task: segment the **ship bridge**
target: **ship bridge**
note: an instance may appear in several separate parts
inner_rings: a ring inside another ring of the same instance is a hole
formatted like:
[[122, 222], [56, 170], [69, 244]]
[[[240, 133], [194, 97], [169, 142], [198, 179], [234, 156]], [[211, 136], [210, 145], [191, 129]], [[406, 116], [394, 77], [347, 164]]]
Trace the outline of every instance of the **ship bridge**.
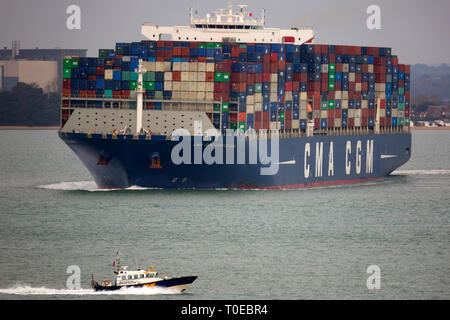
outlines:
[[215, 12], [207, 14], [205, 18], [194, 16], [198, 12], [190, 9], [190, 26], [176, 26], [170, 27], [147, 24], [143, 24], [141, 30], [142, 34], [148, 39], [156, 41], [161, 40], [182, 41], [215, 42], [256, 43], [288, 43], [298, 45], [306, 43], [312, 43], [314, 39], [314, 32], [312, 28], [303, 28], [293, 27], [289, 29], [269, 28], [265, 28], [265, 9], [262, 9], [261, 19], [254, 18], [252, 13], [245, 12], [246, 5], [239, 5], [237, 12], [230, 2], [228, 9], [221, 9]]

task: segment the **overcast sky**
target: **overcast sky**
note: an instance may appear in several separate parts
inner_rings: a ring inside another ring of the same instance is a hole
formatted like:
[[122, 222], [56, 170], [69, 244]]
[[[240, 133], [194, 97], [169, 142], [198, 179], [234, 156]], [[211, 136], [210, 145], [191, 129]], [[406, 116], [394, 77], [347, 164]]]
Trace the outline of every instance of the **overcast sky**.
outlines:
[[[266, 27], [290, 28], [292, 26], [314, 26], [316, 34], [316, 43], [360, 45], [393, 47], [393, 53], [398, 55], [401, 62], [409, 64], [422, 63], [431, 64], [450, 63], [450, 16], [450, 0], [444, 0], [258, 0], [234, 1], [235, 5], [244, 3], [249, 5], [248, 11], [260, 18], [262, 6], [266, 9]], [[202, 15], [214, 10], [227, 7], [227, 0], [56, 0], [0, 0], [0, 47], [11, 47], [12, 40], [20, 40], [20, 48], [74, 48], [89, 49], [88, 55], [95, 56], [99, 48], [113, 48], [116, 42], [130, 42], [145, 39], [140, 33], [140, 27], [143, 21], [167, 26], [188, 24], [189, 8], [194, 7]], [[81, 30], [68, 30], [65, 22], [69, 16], [66, 12], [67, 6], [75, 4], [81, 8]], [[369, 16], [366, 12], [368, 5], [377, 4], [381, 10], [381, 30], [369, 30], [365, 24]]]

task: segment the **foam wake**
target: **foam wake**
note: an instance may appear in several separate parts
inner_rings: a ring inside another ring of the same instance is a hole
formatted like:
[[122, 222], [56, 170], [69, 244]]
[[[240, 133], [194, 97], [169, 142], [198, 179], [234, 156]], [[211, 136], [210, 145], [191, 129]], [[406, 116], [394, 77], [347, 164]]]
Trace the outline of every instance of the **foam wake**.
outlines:
[[25, 285], [19, 285], [8, 288], [0, 289], [0, 294], [19, 295], [72, 295], [76, 296], [85, 295], [152, 295], [175, 294], [180, 294], [180, 291], [167, 288], [155, 287], [147, 288], [123, 288], [119, 290], [113, 291], [95, 291], [92, 289], [80, 289], [76, 290], [64, 289], [56, 289], [44, 287], [33, 287]]
[[150, 190], [156, 188], [147, 188], [136, 186], [132, 186], [128, 188], [124, 189], [108, 189], [98, 188], [94, 181], [78, 181], [74, 182], [62, 182], [53, 184], [43, 185], [38, 186], [38, 188], [43, 189], [53, 190], [74, 191], [88, 191], [92, 192], [101, 191], [106, 191], [129, 190]]
[[432, 170], [397, 170], [390, 174], [393, 175], [450, 175], [450, 170], [444, 169], [436, 169]]

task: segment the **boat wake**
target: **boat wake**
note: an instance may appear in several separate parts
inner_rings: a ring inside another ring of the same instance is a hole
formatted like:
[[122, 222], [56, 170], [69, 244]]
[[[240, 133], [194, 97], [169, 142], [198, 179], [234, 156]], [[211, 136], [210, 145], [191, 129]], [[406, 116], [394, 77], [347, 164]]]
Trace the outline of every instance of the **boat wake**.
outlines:
[[442, 169], [436, 169], [432, 170], [397, 170], [391, 173], [391, 175], [438, 175], [450, 175], [450, 170]]
[[42, 287], [34, 287], [23, 285], [18, 285], [8, 288], [4, 289], [0, 289], [0, 294], [17, 295], [22, 295], [26, 296], [31, 295], [65, 295], [69, 296], [71, 295], [75, 296], [90, 295], [154, 295], [177, 294], [181, 294], [179, 290], [175, 290], [167, 288], [156, 287], [146, 288], [123, 288], [119, 290], [113, 291], [95, 291], [92, 289], [79, 289], [75, 290], [67, 289], [57, 289]]
[[88, 191], [92, 192], [105, 191], [132, 190], [147, 190], [158, 189], [156, 188], [147, 188], [136, 186], [132, 186], [128, 188], [124, 189], [115, 189], [99, 188], [94, 181], [78, 181], [74, 182], [62, 182], [53, 184], [43, 185], [38, 186], [37, 188], [44, 189], [52, 190], [73, 191]]

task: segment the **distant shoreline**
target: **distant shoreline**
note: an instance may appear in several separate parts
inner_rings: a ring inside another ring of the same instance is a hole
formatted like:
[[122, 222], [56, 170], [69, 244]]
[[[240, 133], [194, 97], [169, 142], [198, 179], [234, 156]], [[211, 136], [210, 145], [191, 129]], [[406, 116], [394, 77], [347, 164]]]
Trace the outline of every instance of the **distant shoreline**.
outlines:
[[411, 130], [450, 130], [450, 126], [446, 126], [444, 127], [411, 127]]
[[59, 126], [0, 126], [0, 130], [57, 130], [61, 127]]

